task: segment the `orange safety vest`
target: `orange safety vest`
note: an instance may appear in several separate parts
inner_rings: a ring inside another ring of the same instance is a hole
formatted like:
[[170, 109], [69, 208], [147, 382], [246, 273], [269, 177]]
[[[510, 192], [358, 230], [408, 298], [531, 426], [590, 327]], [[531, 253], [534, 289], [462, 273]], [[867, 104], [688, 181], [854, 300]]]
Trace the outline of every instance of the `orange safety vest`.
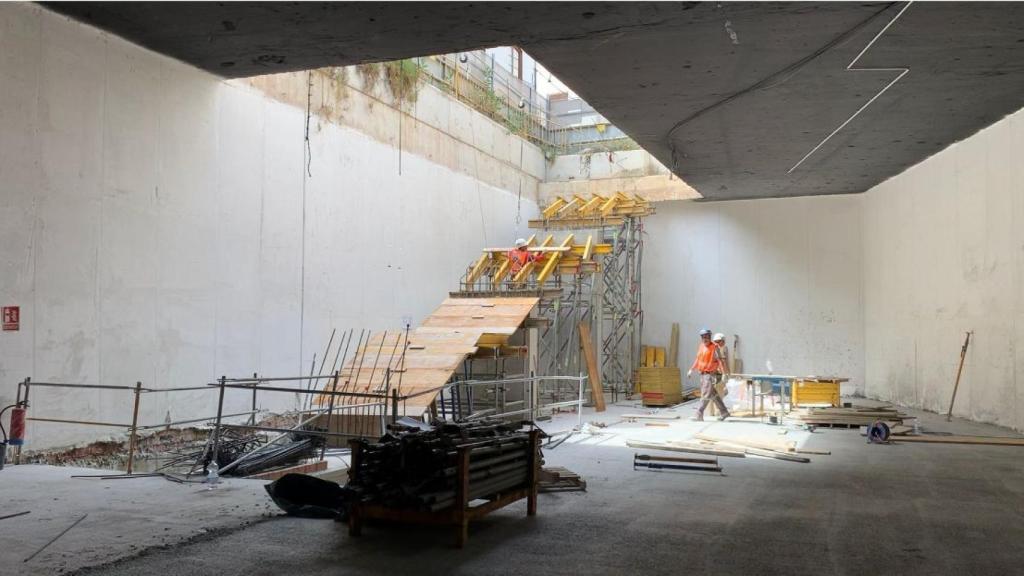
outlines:
[[511, 263], [510, 271], [513, 275], [519, 272], [528, 262], [532, 260], [530, 253], [526, 250], [513, 249], [508, 252], [507, 256]]
[[702, 373], [709, 372], [721, 372], [721, 363], [716, 353], [718, 346], [712, 342], [705, 345], [703, 342], [699, 347], [696, 358], [691, 368]]

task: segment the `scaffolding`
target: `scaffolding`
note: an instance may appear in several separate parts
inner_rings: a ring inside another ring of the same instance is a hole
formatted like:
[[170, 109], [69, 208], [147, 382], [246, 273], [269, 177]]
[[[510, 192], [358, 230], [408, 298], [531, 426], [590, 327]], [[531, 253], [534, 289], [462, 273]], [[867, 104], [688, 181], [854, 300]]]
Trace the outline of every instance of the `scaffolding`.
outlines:
[[599, 273], [582, 279], [578, 274], [570, 280], [563, 280], [564, 289], [550, 302], [555, 320], [554, 346], [545, 346], [541, 351], [551, 356], [548, 366], [555, 374], [565, 374], [581, 368], [579, 347], [570, 344], [579, 341], [578, 327], [581, 322], [590, 323], [599, 342], [599, 369], [604, 389], [611, 391], [616, 401], [620, 394], [628, 395], [634, 391], [635, 370], [639, 364], [643, 321], [642, 288], [643, 218], [654, 213], [653, 207], [643, 198], [617, 193], [608, 197], [597, 195], [586, 198], [579, 196], [554, 198], [543, 210], [540, 219], [529, 221], [530, 228], [546, 230], [589, 230], [599, 235], [602, 245], [610, 246], [601, 259]]

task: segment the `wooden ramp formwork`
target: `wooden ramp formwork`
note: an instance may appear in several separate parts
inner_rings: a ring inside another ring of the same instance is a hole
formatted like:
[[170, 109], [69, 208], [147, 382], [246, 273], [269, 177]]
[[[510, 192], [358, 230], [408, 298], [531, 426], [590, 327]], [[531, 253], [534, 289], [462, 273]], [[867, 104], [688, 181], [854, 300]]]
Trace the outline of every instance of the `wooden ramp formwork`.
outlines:
[[[330, 380], [323, 389], [345, 392], [385, 394], [389, 388], [397, 391], [400, 398], [398, 414], [419, 418], [427, 411], [445, 385], [468, 357], [474, 355], [481, 347], [501, 347], [520, 327], [538, 303], [538, 297], [491, 297], [487, 298], [448, 298], [417, 328], [406, 335], [404, 330], [383, 331], [370, 334], [357, 343], [357, 349], [344, 364], [336, 384]], [[383, 409], [359, 406], [365, 399], [345, 397], [336, 401], [334, 414], [329, 418], [329, 425], [321, 420], [320, 425], [336, 432], [371, 437], [379, 434]], [[318, 396], [317, 403], [323, 407], [330, 405], [330, 397]]]

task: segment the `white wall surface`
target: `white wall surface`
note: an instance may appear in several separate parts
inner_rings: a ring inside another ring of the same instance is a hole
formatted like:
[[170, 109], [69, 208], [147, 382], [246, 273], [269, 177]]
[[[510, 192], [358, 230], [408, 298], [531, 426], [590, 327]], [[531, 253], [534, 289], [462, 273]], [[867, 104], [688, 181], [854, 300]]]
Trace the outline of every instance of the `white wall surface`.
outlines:
[[1024, 430], [1024, 163], [1020, 160], [1024, 144], [1024, 112], [1018, 112], [866, 192], [864, 205], [865, 321], [868, 395], [942, 413], [948, 410], [965, 330], [974, 330], [953, 414]]
[[556, 156], [547, 166], [545, 181], [549, 182], [582, 179], [594, 179], [632, 177], [654, 175], [669, 175], [669, 170], [645, 150], [626, 150], [611, 152], [597, 151], [586, 155], [577, 154]]
[[[315, 351], [321, 354], [332, 327], [395, 328], [407, 314], [417, 323], [444, 298], [482, 247], [515, 238], [516, 193], [491, 187], [467, 175], [406, 152], [399, 175], [396, 149], [351, 129], [326, 122], [311, 134], [311, 176], [304, 176], [304, 110], [271, 99], [254, 89], [230, 83], [28, 4], [1, 4], [0, 21], [0, 305], [21, 305], [22, 331], [0, 333], [0, 406], [13, 402], [15, 383], [30, 375], [33, 380], [166, 387], [202, 384], [221, 375], [292, 375], [306, 370]], [[126, 423], [130, 417], [128, 395], [119, 391], [72, 392], [40, 389], [33, 391], [33, 415]], [[212, 414], [210, 394], [189, 392], [176, 396], [173, 407], [162, 393], [143, 397], [142, 423]], [[29, 424], [30, 448], [68, 444], [109, 430], [50, 424]], [[243, 410], [249, 400], [243, 392], [229, 397], [227, 410]], [[524, 198], [524, 223], [537, 209]]]
[[861, 389], [864, 379], [863, 321], [861, 290], [861, 198], [856, 195], [707, 203], [680, 201], [658, 203], [656, 214], [648, 218], [643, 266], [644, 344], [668, 347], [671, 322], [681, 324], [680, 366], [691, 364], [698, 342], [697, 332], [703, 327], [726, 334], [730, 348], [735, 334], [740, 336], [739, 356], [747, 373], [765, 373], [765, 360], [771, 360], [775, 374], [844, 376], [852, 379], [843, 392]]

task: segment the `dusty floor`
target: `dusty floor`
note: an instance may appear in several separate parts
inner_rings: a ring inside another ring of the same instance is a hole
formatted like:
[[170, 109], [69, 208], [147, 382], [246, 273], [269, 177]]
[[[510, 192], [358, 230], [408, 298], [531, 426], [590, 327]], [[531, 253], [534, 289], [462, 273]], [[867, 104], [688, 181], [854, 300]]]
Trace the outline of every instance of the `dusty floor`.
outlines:
[[[208, 493], [159, 480], [73, 481], [52, 482], [53, 490], [87, 485], [94, 497], [115, 497], [115, 507], [96, 499], [58, 514], [56, 504], [46, 527], [18, 535], [0, 520], [0, 570], [5, 574], [54, 573], [61, 567], [96, 565], [87, 574], [381, 574], [629, 574], [962, 574], [1017, 573], [1024, 556], [1018, 544], [1024, 536], [1024, 462], [1022, 448], [915, 444], [868, 445], [856, 430], [791, 431], [784, 436], [807, 447], [832, 449], [832, 456], [813, 456], [809, 465], [756, 458], [721, 458], [724, 475], [662, 471], [632, 471], [633, 449], [623, 446], [626, 438], [683, 439], [704, 428], [717, 434], [777, 435], [778, 429], [753, 422], [698, 423], [687, 420], [693, 407], [683, 407], [669, 428], [651, 428], [639, 423], [615, 423], [596, 435], [577, 435], [544, 455], [549, 465], [566, 466], [587, 478], [588, 493], [542, 494], [537, 518], [527, 518], [524, 504], [513, 505], [471, 526], [467, 549], [453, 550], [448, 530], [369, 525], [360, 539], [350, 540], [343, 525], [328, 521], [263, 516], [270, 510], [256, 482], [235, 480], [227, 489]], [[1007, 430], [924, 414], [924, 430], [1008, 436]], [[26, 572], [20, 560], [90, 506], [92, 525], [81, 524], [33, 562], [35, 572]], [[640, 410], [622, 402], [600, 415], [586, 414], [585, 421], [617, 422], [623, 413]], [[575, 424], [575, 417], [564, 415], [546, 426], [552, 430]], [[40, 501], [14, 503], [6, 497], [4, 507], [37, 507]], [[6, 495], [9, 479], [7, 469], [0, 490]]]

